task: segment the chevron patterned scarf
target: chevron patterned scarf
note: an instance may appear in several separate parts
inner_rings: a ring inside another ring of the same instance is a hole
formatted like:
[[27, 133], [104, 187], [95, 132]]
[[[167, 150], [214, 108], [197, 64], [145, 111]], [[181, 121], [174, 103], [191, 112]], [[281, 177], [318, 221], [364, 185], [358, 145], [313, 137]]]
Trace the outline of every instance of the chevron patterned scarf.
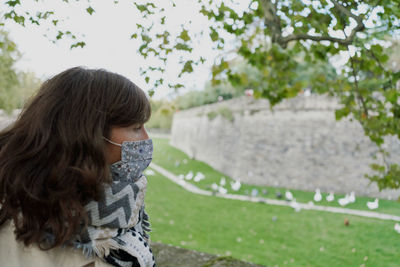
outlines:
[[148, 243], [149, 239], [148, 231], [150, 231], [148, 217], [145, 211], [144, 200], [146, 191], [147, 181], [146, 176], [143, 175], [133, 183], [127, 180], [117, 180], [104, 187], [104, 198], [99, 201], [91, 201], [85, 207], [89, 217], [89, 224], [85, 231], [80, 235], [78, 242], [75, 242], [75, 246], [83, 249], [86, 256], [96, 255], [114, 266], [121, 266], [125, 267], [138, 266], [155, 266], [154, 257]]

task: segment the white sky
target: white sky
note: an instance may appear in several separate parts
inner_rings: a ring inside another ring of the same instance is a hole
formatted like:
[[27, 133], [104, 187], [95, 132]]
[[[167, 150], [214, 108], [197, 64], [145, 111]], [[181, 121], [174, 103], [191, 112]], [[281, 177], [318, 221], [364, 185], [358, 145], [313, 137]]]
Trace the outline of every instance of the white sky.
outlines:
[[[39, 77], [46, 78], [56, 74], [68, 68], [76, 66], [86, 66], [92, 68], [103, 68], [126, 76], [146, 91], [151, 88], [144, 81], [145, 77], [140, 75], [139, 68], [146, 67], [150, 60], [143, 59], [137, 51], [141, 41], [130, 39], [131, 35], [136, 32], [136, 23], [144, 23], [132, 0], [122, 0], [116, 5], [113, 0], [100, 0], [88, 2], [83, 0], [79, 1], [70, 0], [69, 4], [59, 0], [45, 0], [37, 2], [33, 0], [23, 0], [23, 11], [28, 10], [32, 13], [45, 10], [54, 10], [58, 18], [66, 18], [56, 28], [61, 30], [70, 30], [78, 36], [84, 34], [85, 48], [70, 49], [71, 40], [61, 40], [54, 44], [43, 35], [47, 33], [54, 37], [56, 29], [52, 26], [50, 32], [46, 31], [48, 25], [35, 26], [28, 23], [26, 28], [7, 20], [5, 29], [9, 31], [11, 37], [23, 55], [22, 59], [16, 64], [16, 69], [35, 72]], [[199, 5], [196, 0], [175, 0], [178, 8], [172, 9], [170, 0], [157, 1], [166, 8], [168, 30], [172, 33], [180, 32], [182, 23], [187, 25], [187, 21], [191, 20], [190, 32], [199, 32], [203, 30], [207, 31], [210, 23], [203, 15], [199, 14]], [[205, 82], [210, 79], [210, 67], [218, 53], [212, 50], [212, 44], [206, 33], [205, 38], [201, 39], [193, 53], [197, 56], [201, 55], [209, 60], [206, 64], [196, 68], [193, 74], [184, 76], [182, 83], [187, 87], [181, 93], [194, 89], [198, 90], [203, 88]], [[172, 60], [168, 68], [164, 87], [156, 89], [155, 98], [170, 97], [174, 95], [173, 91], [168, 88], [166, 84], [179, 82], [176, 77], [182, 67], [178, 63], [179, 59], [177, 55]], [[345, 52], [338, 57], [332, 58], [332, 63], [338, 68], [345, 63], [349, 54]], [[243, 0], [236, 2], [239, 9], [248, 5], [249, 0]], [[96, 10], [91, 17], [85, 9], [90, 5]], [[340, 37], [340, 33], [331, 33]], [[354, 49], [350, 47], [352, 54]]]
[[[139, 73], [139, 67], [146, 67], [146, 62], [137, 52], [140, 42], [129, 38], [136, 30], [136, 23], [140, 23], [141, 17], [132, 1], [122, 0], [118, 4], [114, 4], [112, 0], [93, 1], [89, 4], [95, 9], [95, 13], [91, 16], [84, 10], [90, 5], [85, 1], [76, 2], [71, 0], [68, 5], [60, 1], [46, 1], [35, 3], [31, 0], [24, 0], [24, 10], [55, 10], [57, 17], [66, 18], [64, 22], [59, 24], [60, 29], [67, 29], [75, 33], [86, 35], [83, 39], [87, 45], [83, 48], [69, 49], [70, 40], [62, 40], [54, 44], [44, 36], [47, 28], [46, 24], [39, 27], [28, 23], [26, 28], [6, 20], [6, 30], [10, 31], [10, 36], [17, 45], [18, 49], [23, 53], [23, 58], [16, 64], [16, 68], [25, 71], [29, 70], [34, 72], [40, 77], [47, 78], [68, 68], [76, 66], [86, 66], [92, 68], [102, 68], [122, 74], [130, 79], [146, 91], [149, 87]], [[168, 13], [168, 22], [171, 31], [180, 30], [180, 24], [186, 20], [192, 19], [194, 23], [191, 25], [197, 30], [202, 27], [206, 26], [207, 20], [200, 14], [193, 3], [198, 1], [181, 1], [175, 14]], [[210, 76], [210, 63], [196, 69], [194, 74], [187, 75], [183, 82], [187, 89], [201, 89]], [[176, 82], [176, 73], [181, 67], [176, 63], [172, 63], [167, 75], [165, 84]], [[198, 53], [205, 55], [211, 59], [216, 52], [212, 51], [211, 45], [198, 45]], [[160, 98], [173, 94], [169, 88], [165, 86], [156, 90], [155, 97]]]

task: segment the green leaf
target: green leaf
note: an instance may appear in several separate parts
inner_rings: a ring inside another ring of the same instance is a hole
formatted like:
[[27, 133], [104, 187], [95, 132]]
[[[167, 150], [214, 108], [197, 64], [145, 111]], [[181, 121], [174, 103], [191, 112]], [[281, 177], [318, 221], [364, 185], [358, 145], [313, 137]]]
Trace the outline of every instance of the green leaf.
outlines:
[[16, 13], [14, 12], [16, 11], [11, 11], [11, 12], [4, 15], [5, 18], [9, 18], [14, 20], [17, 23], [23, 26], [25, 26], [25, 17], [21, 16]]
[[142, 16], [146, 17], [150, 14], [154, 14], [155, 13], [148, 8], [152, 8], [154, 9], [156, 8], [155, 4], [150, 2], [142, 5], [141, 4], [137, 4], [135, 1], [134, 4], [139, 11], [145, 15]]
[[19, 5], [21, 4], [20, 1], [20, 0], [10, 0], [6, 2], [6, 4], [12, 7], [16, 7], [14, 6]]
[[86, 9], [87, 13], [89, 13], [91, 15], [96, 11], [90, 6]]
[[73, 48], [81, 47], [82, 48], [87, 44], [85, 42], [81, 41], [79, 42], [77, 42], [75, 43], [70, 46], [71, 50]]
[[399, 79], [400, 81], [400, 71], [393, 73], [392, 76], [393, 82], [396, 83]]
[[193, 48], [192, 48], [188, 45], [184, 43], [178, 43], [173, 47], [178, 50], [191, 52]]
[[216, 41], [219, 39], [219, 35], [217, 31], [212, 27], [210, 27], [211, 32], [210, 35], [211, 40], [215, 42]]
[[187, 61], [186, 61], [179, 75], [179, 77], [184, 73], [189, 73], [193, 72], [193, 65], [192, 67], [193, 61], [191, 60]]
[[30, 22], [33, 24], [40, 25], [39, 21], [34, 19], [33, 17], [29, 17]]
[[189, 35], [187, 30], [185, 29], [183, 29], [180, 34], [179, 37], [181, 39], [186, 42], [190, 40], [191, 39]]
[[179, 83], [175, 84], [168, 84], [168, 87], [176, 90], [184, 87], [184, 85]]
[[386, 90], [384, 94], [387, 101], [394, 104], [395, 103], [397, 103], [397, 101], [399, 94], [396, 89], [388, 89], [390, 90]]
[[348, 116], [350, 113], [350, 109], [348, 107], [344, 107], [341, 109], [335, 110], [335, 116], [336, 120], [339, 120], [343, 118], [344, 117]]
[[60, 31], [58, 31], [58, 33], [56, 37], [57, 40], [61, 39], [63, 37], [64, 33]]

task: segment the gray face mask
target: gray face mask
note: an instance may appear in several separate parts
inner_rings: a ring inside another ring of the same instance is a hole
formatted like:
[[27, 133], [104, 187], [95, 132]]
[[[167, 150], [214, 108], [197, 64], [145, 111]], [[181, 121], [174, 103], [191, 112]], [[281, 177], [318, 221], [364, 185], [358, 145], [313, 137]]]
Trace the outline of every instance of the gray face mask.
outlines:
[[110, 167], [112, 175], [114, 180], [124, 180], [135, 181], [141, 177], [144, 170], [148, 167], [152, 160], [153, 146], [152, 139], [149, 139], [137, 141], [124, 141], [122, 145], [111, 141], [112, 140], [104, 139], [113, 144], [121, 147], [121, 160], [112, 164]]

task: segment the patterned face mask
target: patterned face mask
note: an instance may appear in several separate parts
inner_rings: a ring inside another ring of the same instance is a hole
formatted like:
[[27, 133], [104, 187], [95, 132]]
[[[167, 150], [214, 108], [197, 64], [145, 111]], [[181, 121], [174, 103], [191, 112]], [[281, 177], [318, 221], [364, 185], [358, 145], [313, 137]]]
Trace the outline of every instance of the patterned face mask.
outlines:
[[111, 165], [111, 172], [114, 180], [125, 180], [135, 181], [141, 177], [143, 171], [148, 167], [152, 160], [153, 146], [152, 139], [149, 139], [137, 141], [124, 141], [121, 145], [105, 138], [110, 143], [121, 147], [121, 160]]

